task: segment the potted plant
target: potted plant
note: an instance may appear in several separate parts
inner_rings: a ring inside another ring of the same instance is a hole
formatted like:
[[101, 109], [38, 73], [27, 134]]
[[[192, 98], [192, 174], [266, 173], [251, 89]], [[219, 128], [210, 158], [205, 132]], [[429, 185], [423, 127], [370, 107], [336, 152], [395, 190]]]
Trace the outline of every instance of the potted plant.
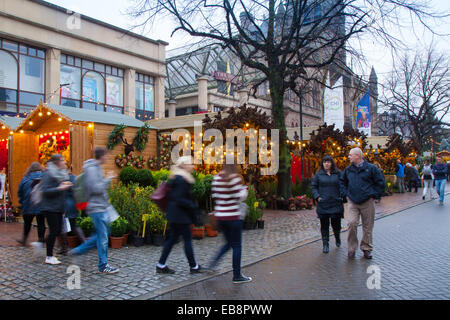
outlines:
[[262, 218], [264, 213], [264, 209], [266, 208], [266, 204], [265, 201], [261, 201], [259, 205], [259, 217], [257, 221], [257, 228], [262, 229], [264, 229], [265, 222]]
[[129, 223], [124, 217], [123, 220], [125, 233], [123, 235], [123, 240], [122, 244], [123, 246], [127, 245], [128, 241], [129, 234], [130, 232], [129, 227]]
[[248, 189], [248, 195], [246, 200], [244, 201], [248, 207], [248, 213], [245, 218], [244, 221], [244, 229], [255, 229], [257, 226], [257, 221], [259, 218], [259, 213], [258, 209], [259, 203], [258, 199], [257, 199], [255, 190], [251, 185]]
[[125, 231], [126, 225], [123, 221], [124, 221], [124, 219], [120, 217], [111, 223], [111, 234], [110, 239], [111, 243], [111, 247], [115, 249], [119, 249], [122, 247], [123, 239], [123, 235]]
[[200, 226], [191, 225], [192, 235], [193, 238], [196, 239], [203, 239], [205, 234], [205, 227], [204, 225]]
[[67, 243], [69, 248], [74, 248], [78, 246], [80, 242], [79, 241], [78, 236], [72, 231], [68, 233], [66, 237]]
[[151, 203], [150, 208], [149, 220], [148, 221], [152, 244], [156, 246], [162, 246], [164, 242], [166, 228], [167, 226], [167, 221], [164, 216], [164, 214], [160, 210], [155, 204]]
[[89, 217], [79, 217], [77, 220], [77, 222], [79, 226], [82, 230], [86, 238], [90, 236], [94, 230], [95, 229], [92, 218], [88, 216]]

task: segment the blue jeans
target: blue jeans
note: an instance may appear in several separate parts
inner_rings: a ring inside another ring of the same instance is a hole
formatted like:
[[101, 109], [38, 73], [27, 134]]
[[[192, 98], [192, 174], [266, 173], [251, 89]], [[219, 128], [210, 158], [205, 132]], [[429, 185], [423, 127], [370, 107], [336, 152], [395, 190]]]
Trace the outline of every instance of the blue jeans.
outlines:
[[438, 179], [440, 180], [435, 180], [436, 190], [440, 197], [440, 202], [443, 202], [444, 200], [445, 191], [446, 179]]
[[220, 230], [223, 232], [226, 242], [224, 246], [220, 249], [213, 262], [212, 266], [214, 267], [228, 250], [231, 248], [233, 249], [232, 261], [233, 267], [233, 275], [235, 279], [241, 276], [241, 265], [242, 243], [242, 234], [243, 220], [233, 220], [227, 221], [219, 220], [218, 222]]
[[173, 246], [178, 239], [180, 235], [183, 237], [185, 254], [188, 260], [190, 268], [194, 268], [197, 264], [195, 260], [194, 255], [192, 244], [192, 235], [189, 224], [181, 224], [171, 223], [169, 227], [170, 227], [170, 233], [168, 239], [165, 241], [161, 256], [159, 260], [160, 264], [164, 265], [170, 253]]
[[108, 221], [108, 216], [107, 212], [100, 212], [88, 215], [92, 218], [95, 228], [95, 232], [89, 239], [79, 246], [75, 248], [70, 252], [75, 255], [80, 255], [85, 253], [92, 249], [92, 248], [97, 247], [99, 261], [98, 266], [99, 271], [101, 271], [106, 267], [107, 263], [108, 242], [108, 238], [110, 233], [110, 227]]

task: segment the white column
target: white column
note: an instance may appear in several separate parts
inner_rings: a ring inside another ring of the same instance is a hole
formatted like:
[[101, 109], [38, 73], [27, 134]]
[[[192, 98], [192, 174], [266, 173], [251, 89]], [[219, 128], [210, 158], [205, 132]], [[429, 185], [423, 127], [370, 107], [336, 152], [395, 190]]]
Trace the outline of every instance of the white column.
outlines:
[[168, 102], [167, 100], [168, 109], [169, 113], [168, 116], [171, 117], [175, 117], [176, 115], [176, 106], [177, 102], [174, 100], [169, 100]]
[[248, 96], [249, 90], [246, 88], [242, 88], [238, 90], [238, 94], [239, 102], [240, 106], [248, 102]]
[[199, 111], [207, 111], [208, 109], [208, 79], [206, 76], [202, 76], [198, 78], [197, 77], [198, 87], [198, 107]]
[[133, 69], [125, 69], [124, 74], [124, 114], [135, 118], [136, 112], [135, 89], [135, 81], [136, 71]]
[[156, 119], [160, 119], [165, 117], [165, 91], [164, 80], [166, 80], [162, 77], [157, 77], [156, 76], [154, 85], [155, 87], [155, 117]]
[[50, 104], [60, 104], [60, 62], [61, 50], [52, 48], [47, 50], [46, 55], [46, 62], [45, 67], [46, 71], [45, 84], [45, 94], [46, 102]]

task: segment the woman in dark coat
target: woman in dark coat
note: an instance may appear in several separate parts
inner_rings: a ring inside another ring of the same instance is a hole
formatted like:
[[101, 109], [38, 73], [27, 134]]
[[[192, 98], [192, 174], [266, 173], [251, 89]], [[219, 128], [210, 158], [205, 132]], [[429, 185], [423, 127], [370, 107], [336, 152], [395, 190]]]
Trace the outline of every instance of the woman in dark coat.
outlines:
[[200, 211], [196, 203], [192, 193], [192, 186], [195, 180], [191, 173], [194, 168], [191, 156], [183, 156], [178, 159], [174, 166], [172, 166], [168, 184], [170, 189], [168, 193], [168, 203], [166, 215], [169, 225], [169, 236], [164, 245], [160, 259], [156, 267], [156, 272], [173, 274], [174, 270], [171, 269], [165, 264], [173, 246], [177, 241], [179, 236], [183, 236], [185, 253], [189, 263], [191, 273], [197, 273], [201, 271], [201, 267], [195, 261], [192, 243], [192, 233], [190, 228], [191, 224], [197, 224], [199, 221]]
[[[65, 215], [64, 213], [65, 218], [69, 219], [69, 221], [72, 233], [76, 234], [79, 239], [82, 243], [86, 241], [83, 231], [77, 225], [76, 220], [80, 215], [78, 210], [75, 205], [75, 201], [73, 193], [73, 187], [71, 187], [66, 191], [65, 198]], [[68, 249], [67, 238], [67, 233], [61, 233], [62, 247], [60, 253], [62, 254], [66, 254]], [[70, 167], [69, 176], [69, 181], [74, 185], [76, 180], [76, 176], [72, 172]]]
[[38, 162], [33, 162], [27, 170], [19, 185], [18, 193], [19, 201], [22, 207], [22, 214], [24, 222], [24, 230], [23, 235], [21, 240], [17, 240], [22, 246], [26, 246], [27, 239], [31, 228], [34, 217], [36, 217], [38, 228], [38, 240], [40, 243], [44, 243], [45, 229], [45, 218], [40, 211], [39, 206], [33, 206], [31, 202], [31, 192], [34, 186], [39, 183], [42, 176], [42, 165]]
[[330, 219], [336, 242], [336, 246], [340, 248], [341, 242], [340, 237], [341, 223], [344, 213], [343, 199], [345, 195], [344, 188], [341, 181], [342, 172], [338, 170], [332, 157], [328, 156], [324, 156], [321, 163], [321, 169], [317, 172], [312, 181], [311, 185], [314, 198], [317, 202], [317, 214], [320, 220], [321, 226], [321, 232], [323, 244], [323, 253], [329, 253], [329, 233]]

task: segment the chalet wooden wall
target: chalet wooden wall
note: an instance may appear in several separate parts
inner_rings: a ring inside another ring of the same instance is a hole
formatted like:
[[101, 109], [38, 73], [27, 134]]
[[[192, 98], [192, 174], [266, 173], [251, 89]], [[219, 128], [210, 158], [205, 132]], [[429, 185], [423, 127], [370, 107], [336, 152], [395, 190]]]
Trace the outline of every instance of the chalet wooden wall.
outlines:
[[[98, 146], [106, 147], [108, 140], [109, 135], [115, 126], [111, 125], [99, 124], [94, 124], [94, 148]], [[124, 143], [119, 143], [113, 150], [109, 151], [107, 163], [104, 166], [104, 172], [112, 171], [119, 175], [120, 170], [115, 163], [115, 157], [119, 154], [124, 154]], [[149, 138], [144, 151], [141, 153], [136, 151], [132, 152], [136, 155], [143, 155], [146, 162], [150, 157], [156, 156], [156, 152], [157, 140], [156, 130], [150, 130], [149, 134]], [[124, 133], [124, 138], [130, 143], [132, 143], [134, 136], [135, 138], [136, 133], [139, 128], [135, 128], [127, 127]], [[145, 168], [148, 168], [147, 164], [145, 164]]]
[[32, 162], [37, 161], [39, 156], [38, 145], [38, 135], [32, 132], [25, 132], [23, 133], [15, 133], [10, 141], [9, 160], [9, 166], [8, 166], [10, 181], [10, 196], [14, 207], [19, 205], [17, 193], [20, 182], [25, 172]]
[[84, 161], [85, 161], [93, 157], [93, 130], [84, 125], [72, 125], [70, 128], [70, 146], [72, 169], [74, 174], [77, 175], [81, 173]]

